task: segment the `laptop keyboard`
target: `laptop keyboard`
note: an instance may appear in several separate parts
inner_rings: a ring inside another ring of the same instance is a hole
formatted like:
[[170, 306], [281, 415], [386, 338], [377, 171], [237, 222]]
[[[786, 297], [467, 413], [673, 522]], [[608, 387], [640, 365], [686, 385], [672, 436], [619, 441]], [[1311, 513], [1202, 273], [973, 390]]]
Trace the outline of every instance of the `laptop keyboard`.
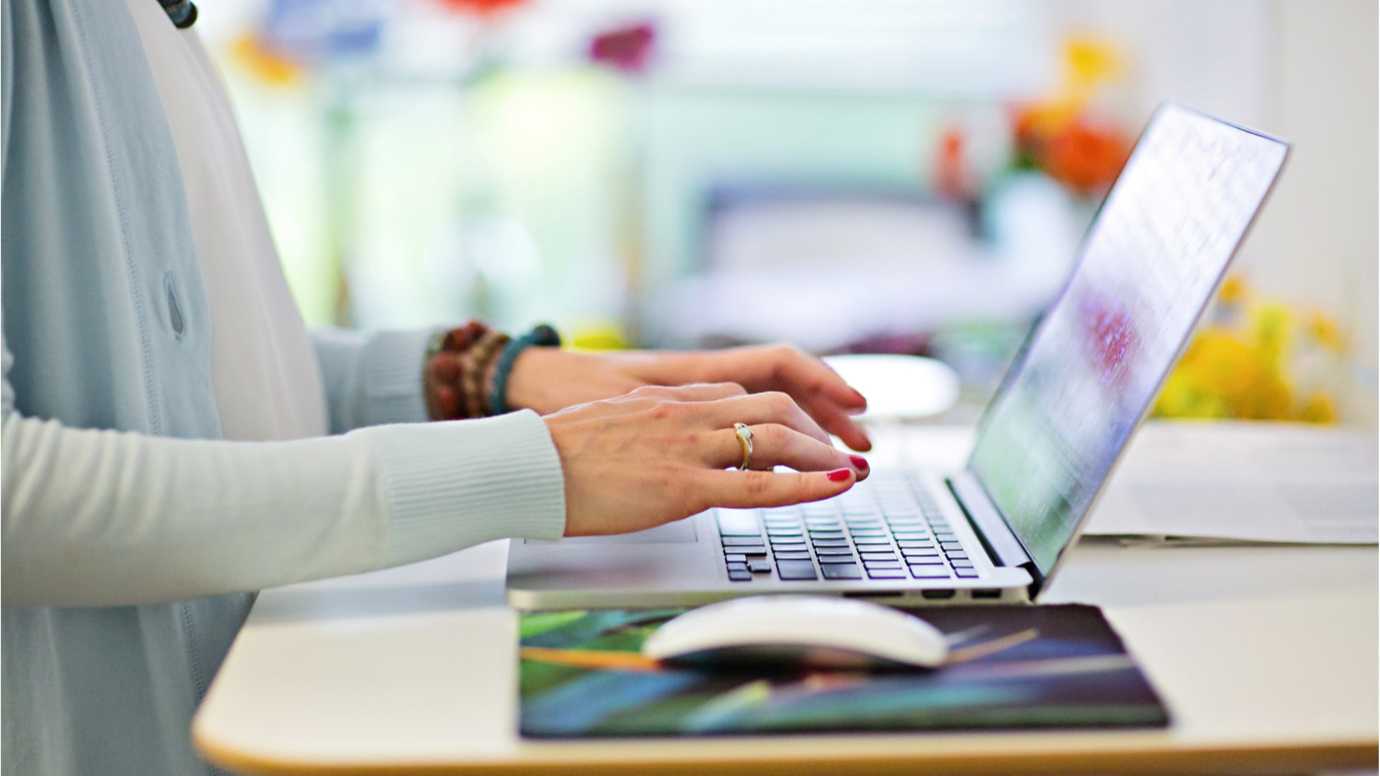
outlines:
[[738, 583], [775, 578], [785, 581], [840, 580], [965, 579], [979, 576], [948, 522], [931, 497], [902, 475], [875, 475], [835, 499], [787, 507], [739, 510], [717, 509], [718, 526], [729, 579]]

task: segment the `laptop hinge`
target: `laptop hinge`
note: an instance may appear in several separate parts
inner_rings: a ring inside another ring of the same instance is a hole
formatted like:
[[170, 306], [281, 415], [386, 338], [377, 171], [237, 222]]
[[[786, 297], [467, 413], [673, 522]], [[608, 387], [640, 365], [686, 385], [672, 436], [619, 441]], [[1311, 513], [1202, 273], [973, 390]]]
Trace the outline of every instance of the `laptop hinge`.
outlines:
[[1010, 529], [1006, 521], [987, 495], [985, 490], [970, 471], [964, 471], [946, 479], [946, 483], [960, 506], [976, 529], [976, 534], [991, 558], [1001, 566], [1024, 568], [1029, 573], [1033, 581], [1029, 592], [1032, 599], [1039, 591], [1043, 583], [1043, 575], [1020, 541]]

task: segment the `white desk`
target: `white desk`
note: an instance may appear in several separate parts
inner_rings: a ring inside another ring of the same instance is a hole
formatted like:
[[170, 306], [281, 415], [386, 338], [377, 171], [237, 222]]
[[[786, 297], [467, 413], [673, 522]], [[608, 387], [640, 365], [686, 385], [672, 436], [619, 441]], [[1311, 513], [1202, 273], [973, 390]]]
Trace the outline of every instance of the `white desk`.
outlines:
[[[1079, 601], [1101, 605], [1170, 708], [1174, 722], [1168, 730], [957, 734], [889, 734], [571, 742], [523, 741], [516, 736], [516, 615], [503, 604], [504, 542], [495, 542], [441, 559], [390, 571], [266, 591], [258, 602], [195, 719], [192, 732], [201, 753], [224, 768], [261, 773], [534, 773], [559, 772], [804, 774], [1227, 771], [1296, 772], [1338, 767], [1377, 767], [1377, 555], [1374, 547], [1126, 548], [1104, 543], [1082, 543], [1048, 592], [1047, 602]], [[959, 447], [927, 454], [926, 458], [951, 457]]]

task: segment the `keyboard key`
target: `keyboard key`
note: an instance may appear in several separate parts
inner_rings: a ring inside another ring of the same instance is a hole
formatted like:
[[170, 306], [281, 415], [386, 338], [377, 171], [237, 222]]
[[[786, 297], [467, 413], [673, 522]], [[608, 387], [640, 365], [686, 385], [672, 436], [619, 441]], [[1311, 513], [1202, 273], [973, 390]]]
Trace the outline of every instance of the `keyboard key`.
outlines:
[[777, 560], [777, 567], [779, 579], [790, 581], [818, 579], [813, 564], [807, 560]]
[[810, 535], [812, 539], [842, 539], [846, 537], [842, 531], [823, 531], [811, 530]]
[[963, 578], [976, 578], [979, 576], [975, 569], [956, 569], [955, 572], [958, 577]]
[[728, 575], [730, 581], [739, 582], [752, 581], [752, 574], [745, 570], [729, 570]]
[[874, 552], [864, 551], [859, 554], [865, 560], [895, 560], [897, 556], [892, 552]]
[[927, 540], [901, 539], [896, 541], [898, 546], [904, 548], [929, 549], [934, 549], [935, 546], [933, 542]]
[[811, 554], [807, 551], [774, 551], [774, 557], [778, 560], [810, 560]]
[[725, 536], [721, 539], [725, 547], [747, 546], [756, 545], [762, 545], [762, 541], [760, 537], [755, 534], [751, 536]]
[[747, 561], [747, 556], [740, 554], [725, 554], [725, 561], [730, 564], [735, 563], [741, 563], [745, 564]]
[[760, 557], [765, 556], [767, 553], [765, 547], [758, 546], [756, 547], [736, 547], [732, 548], [734, 553], [740, 554], [751, 557], [753, 556]]
[[821, 571], [825, 579], [861, 579], [861, 573], [858, 565], [854, 563], [832, 564], [825, 564], [821, 563]]
[[890, 540], [884, 536], [874, 537], [862, 537], [854, 535], [854, 543], [861, 546], [890, 546]]
[[772, 568], [771, 562], [765, 559], [756, 559], [748, 562], [748, 570], [754, 573], [769, 573]]
[[873, 566], [867, 566], [866, 568], [869, 578], [876, 579], [905, 579], [907, 574], [898, 565], [894, 568]]
[[781, 528], [775, 527], [768, 527], [766, 532], [769, 537], [799, 537], [803, 535], [803, 531], [798, 527]]
[[800, 537], [774, 537], [770, 540], [773, 547], [783, 547], [798, 546], [802, 547], [806, 544], [804, 538]]
[[846, 540], [840, 539], [823, 539], [821, 540], [814, 540], [813, 543], [816, 548], [825, 547], [846, 547], [850, 546]]
[[903, 565], [899, 562], [894, 560], [885, 561], [871, 560], [864, 560], [864, 566], [869, 569], [876, 568], [890, 568], [901, 569]]
[[950, 575], [947, 569], [940, 566], [918, 565], [909, 566], [912, 576], [918, 579], [940, 579], [949, 578]]
[[726, 563], [727, 570], [731, 572], [736, 571], [748, 571], [750, 567], [745, 563]]
[[719, 509], [717, 516], [720, 536], [754, 536], [758, 534], [758, 527], [756, 515], [756, 510], [743, 510]]
[[956, 560], [950, 559], [950, 565], [956, 569], [970, 569], [974, 568], [973, 563], [969, 560], [964, 559]]
[[851, 548], [845, 546], [841, 547], [816, 547], [816, 554], [822, 558], [828, 556], [852, 556], [853, 552]]
[[899, 540], [918, 540], [928, 538], [927, 533], [923, 531], [903, 530], [893, 530], [893, 535]]
[[908, 554], [905, 558], [906, 563], [911, 565], [930, 566], [945, 567], [944, 561], [937, 557], [909, 556]]

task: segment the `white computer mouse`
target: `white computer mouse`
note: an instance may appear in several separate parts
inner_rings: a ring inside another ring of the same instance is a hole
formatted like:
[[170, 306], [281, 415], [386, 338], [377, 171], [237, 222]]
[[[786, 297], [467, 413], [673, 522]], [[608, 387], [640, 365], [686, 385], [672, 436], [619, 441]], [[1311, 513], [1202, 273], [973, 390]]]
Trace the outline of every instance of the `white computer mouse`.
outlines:
[[832, 596], [768, 595], [732, 599], [693, 609], [666, 622], [646, 640], [641, 651], [648, 657], [674, 663], [717, 664], [790, 664], [830, 668], [898, 665], [933, 668], [944, 663], [949, 650], [945, 636], [935, 627], [913, 615], [869, 602]]

